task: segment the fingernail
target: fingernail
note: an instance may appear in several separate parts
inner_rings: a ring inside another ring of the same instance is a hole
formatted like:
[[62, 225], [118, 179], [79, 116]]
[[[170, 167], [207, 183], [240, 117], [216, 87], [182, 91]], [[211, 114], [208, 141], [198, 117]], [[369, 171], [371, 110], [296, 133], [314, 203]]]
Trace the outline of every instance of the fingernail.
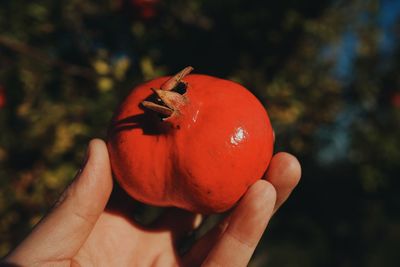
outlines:
[[85, 155], [84, 159], [80, 167], [75, 176], [75, 179], [77, 179], [80, 175], [85, 167], [88, 161], [90, 152], [90, 148], [88, 146], [85, 153]]

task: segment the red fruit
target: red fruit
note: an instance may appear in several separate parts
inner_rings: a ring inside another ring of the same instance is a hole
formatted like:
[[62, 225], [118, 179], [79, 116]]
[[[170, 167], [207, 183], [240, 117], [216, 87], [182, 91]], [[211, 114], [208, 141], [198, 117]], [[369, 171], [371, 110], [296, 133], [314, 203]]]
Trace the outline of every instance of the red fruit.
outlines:
[[187, 75], [193, 68], [188, 67], [173, 77], [164, 77], [155, 79], [135, 87], [120, 107], [113, 120], [109, 133], [108, 145], [113, 172], [117, 180], [127, 193], [136, 199], [145, 203], [158, 206], [174, 206], [195, 212], [206, 213], [221, 212], [231, 208], [254, 182], [262, 177], [271, 159], [273, 148], [273, 131], [267, 114], [261, 103], [244, 87], [234, 82], [204, 75]]

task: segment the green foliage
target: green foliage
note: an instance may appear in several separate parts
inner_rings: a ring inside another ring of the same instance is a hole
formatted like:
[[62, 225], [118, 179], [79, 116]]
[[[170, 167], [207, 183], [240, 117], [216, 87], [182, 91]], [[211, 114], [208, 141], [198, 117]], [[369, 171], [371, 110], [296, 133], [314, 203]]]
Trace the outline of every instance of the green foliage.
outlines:
[[[150, 1], [144, 5], [134, 1], [120, 0], [96, 1], [35, 1], [5, 0], [0, 6], [0, 255], [4, 255], [23, 238], [49, 208], [73, 177], [80, 164], [88, 141], [94, 137], [104, 138], [113, 110], [135, 84], [150, 78], [173, 73], [188, 65], [195, 66], [195, 71], [238, 81], [253, 91], [265, 105], [273, 122], [277, 138], [276, 150], [286, 150], [298, 156], [303, 166], [303, 180], [293, 197], [274, 219], [253, 261], [253, 266], [388, 266], [396, 266], [394, 243], [400, 239], [400, 197], [396, 195], [400, 157], [400, 81], [398, 77], [400, 48], [397, 44], [388, 55], [381, 51], [383, 30], [379, 22], [384, 1], [304, 1], [206, 0]], [[346, 68], [342, 66], [340, 57], [345, 35], [352, 36], [355, 48], [350, 60], [352, 65]], [[345, 78], [336, 73], [339, 67], [345, 69]]]

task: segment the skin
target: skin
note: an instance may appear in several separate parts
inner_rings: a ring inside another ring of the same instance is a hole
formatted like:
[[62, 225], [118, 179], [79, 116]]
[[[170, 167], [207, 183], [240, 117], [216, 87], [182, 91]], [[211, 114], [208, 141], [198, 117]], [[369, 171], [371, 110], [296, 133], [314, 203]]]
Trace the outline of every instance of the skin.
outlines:
[[175, 209], [171, 209], [150, 227], [146, 228], [138, 225], [129, 215], [135, 207], [125, 203], [134, 203], [114, 188], [109, 160], [106, 146], [103, 141], [96, 139], [90, 142], [85, 166], [62, 195], [50, 213], [46, 215], [27, 237], [4, 259], [2, 266], [202, 266], [247, 266], [256, 247], [273, 213], [283, 204], [299, 181], [301, 173], [300, 166], [295, 157], [286, 153], [278, 153], [273, 157], [264, 179], [254, 183], [229, 215], [202, 238], [183, 256], [177, 254], [176, 245], [194, 227], [199, 215]]

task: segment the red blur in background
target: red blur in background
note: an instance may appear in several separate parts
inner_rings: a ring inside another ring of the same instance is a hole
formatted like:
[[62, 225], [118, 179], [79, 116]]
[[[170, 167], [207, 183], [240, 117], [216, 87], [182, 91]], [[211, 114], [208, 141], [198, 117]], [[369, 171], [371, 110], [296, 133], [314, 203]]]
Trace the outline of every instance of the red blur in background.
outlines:
[[6, 106], [6, 96], [4, 87], [1, 84], [0, 87], [0, 109], [1, 109]]

